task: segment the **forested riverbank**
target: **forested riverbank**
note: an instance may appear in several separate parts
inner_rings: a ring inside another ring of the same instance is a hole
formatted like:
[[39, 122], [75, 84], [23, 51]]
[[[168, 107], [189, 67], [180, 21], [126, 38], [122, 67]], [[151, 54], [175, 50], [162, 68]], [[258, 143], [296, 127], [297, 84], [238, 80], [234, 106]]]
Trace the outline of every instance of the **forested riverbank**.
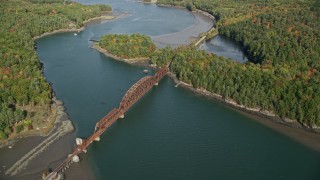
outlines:
[[[21, 170], [25, 169], [28, 164], [53, 143], [74, 130], [73, 126], [64, 109], [63, 102], [57, 100], [49, 84], [43, 75], [43, 66], [40, 62], [36, 53], [37, 47], [34, 40], [53, 33], [83, 30], [84, 25], [92, 21], [109, 19], [113, 17], [106, 15], [111, 11], [111, 7], [107, 5], [98, 5], [86, 6], [70, 1], [52, 0], [54, 1], [5, 1], [1, 2], [0, 11], [0, 23], [1, 21], [0, 38], [1, 45], [0, 52], [0, 104], [0, 137], [1, 147], [10, 145], [8, 149], [2, 149], [2, 155], [6, 154], [9, 158], [1, 156], [1, 169], [0, 177], [11, 176], [17, 176]], [[39, 163], [33, 163], [32, 167], [27, 166], [29, 171], [43, 171], [48, 165], [46, 160]], [[64, 151], [68, 149], [66, 144], [64, 150], [60, 146], [56, 145], [55, 147], [50, 147], [51, 151]], [[39, 172], [36, 174], [31, 174], [23, 175], [33, 179], [40, 176]], [[54, 158], [64, 156], [64, 152]], [[28, 136], [35, 136], [25, 139], [20, 139]], [[23, 147], [19, 146], [22, 141]], [[41, 169], [37, 166], [40, 165]]]
[[[217, 94], [238, 104], [270, 114], [275, 114], [279, 116], [285, 121], [296, 121], [309, 128], [317, 128], [320, 124], [320, 89], [318, 85], [320, 81], [319, 51], [319, 15], [318, 10], [320, 4], [316, 1], [278, 1], [262, 2], [253, 0], [244, 2], [232, 1], [224, 2], [218, 0], [212, 1], [203, 0], [193, 1], [172, 1], [160, 0], [156, 3], [185, 7], [191, 10], [197, 8], [212, 14], [218, 20], [217, 26], [219, 33], [235, 40], [241, 44], [248, 55], [251, 62], [240, 64], [212, 55], [207, 55], [203, 52], [191, 48], [181, 48], [173, 52], [166, 49], [167, 54], [174, 53], [176, 60], [172, 70], [180, 80], [192, 84], [194, 88], [204, 89]], [[157, 58], [165, 52], [160, 52], [153, 62], [162, 64]]]
[[0, 77], [1, 81], [0, 86], [0, 100], [1, 104], [0, 111], [0, 141], [5, 142], [7, 138], [11, 139], [18, 136], [47, 133], [53, 125], [47, 124], [51, 122], [49, 118], [53, 110], [51, 107], [52, 90], [49, 84], [42, 75], [42, 66], [38, 59], [36, 51], [36, 45], [33, 39], [49, 33], [64, 30], [62, 31], [78, 30], [83, 27], [83, 23], [87, 20], [101, 16], [103, 12], [110, 11], [111, 7], [104, 5], [84, 6], [74, 2], [55, 0], [50, 2], [36, 1], [7, 1], [1, 2], [1, 12], [0, 20], [1, 24], [0, 37], [1, 46], [0, 55]]

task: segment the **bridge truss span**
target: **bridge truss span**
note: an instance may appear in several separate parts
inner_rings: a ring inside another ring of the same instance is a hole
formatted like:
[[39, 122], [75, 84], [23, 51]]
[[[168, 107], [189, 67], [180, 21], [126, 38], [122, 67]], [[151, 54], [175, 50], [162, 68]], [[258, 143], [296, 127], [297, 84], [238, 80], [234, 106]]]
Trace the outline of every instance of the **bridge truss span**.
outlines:
[[148, 91], [156, 84], [156, 79], [152, 76], [147, 76], [141, 79], [132, 86], [126, 93], [123, 97], [121, 102], [120, 103], [120, 110], [124, 113]]
[[122, 99], [118, 108], [115, 108], [97, 122], [95, 126], [94, 133], [86, 139], [82, 140], [81, 138], [81, 143], [76, 146], [71, 154], [56, 168], [44, 179], [49, 180], [53, 180], [58, 178], [58, 173], [62, 172], [68, 168], [72, 162], [74, 157], [78, 155], [83, 152], [87, 152], [87, 147], [94, 141], [100, 141], [100, 136], [106, 130], [115, 122], [120, 118], [124, 118], [124, 113], [131, 107], [155, 85], [158, 85], [158, 82], [166, 75], [168, 71], [168, 67], [163, 67], [153, 76], [147, 76], [142, 78], [133, 85], [131, 87], [125, 94]]

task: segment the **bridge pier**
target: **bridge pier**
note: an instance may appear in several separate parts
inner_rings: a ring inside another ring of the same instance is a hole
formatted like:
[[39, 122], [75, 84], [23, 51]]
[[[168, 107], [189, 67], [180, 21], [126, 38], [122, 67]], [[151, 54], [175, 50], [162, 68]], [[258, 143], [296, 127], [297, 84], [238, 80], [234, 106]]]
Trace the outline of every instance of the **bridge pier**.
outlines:
[[87, 152], [87, 149], [82, 149], [81, 147], [76, 150], [80, 152], [81, 151], [85, 153]]
[[72, 161], [77, 163], [77, 162], [81, 161], [80, 160], [79, 156], [75, 155], [72, 159]]
[[76, 144], [78, 145], [82, 145], [83, 143], [83, 139], [79, 138], [76, 138]]

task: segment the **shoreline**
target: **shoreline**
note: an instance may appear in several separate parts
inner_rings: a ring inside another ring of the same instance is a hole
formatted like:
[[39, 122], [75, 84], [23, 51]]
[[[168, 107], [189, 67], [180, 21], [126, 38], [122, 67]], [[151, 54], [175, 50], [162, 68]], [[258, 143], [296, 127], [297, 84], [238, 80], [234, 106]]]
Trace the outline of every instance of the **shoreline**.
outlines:
[[[63, 102], [59, 100], [54, 96], [52, 99], [53, 102], [51, 106], [55, 112], [55, 116], [53, 126], [50, 131], [46, 134], [33, 135], [33, 136], [20, 137], [14, 140], [5, 146], [0, 149], [0, 153], [11, 158], [2, 160], [0, 164], [2, 168], [0, 172], [0, 177], [7, 178], [13, 178], [13, 179], [23, 171], [27, 170], [31, 170], [34, 168], [30, 168], [29, 165], [34, 160], [40, 157], [44, 151], [57, 141], [71, 133], [75, 130], [71, 120], [69, 119], [64, 107]], [[10, 155], [15, 153], [15, 156]], [[5, 147], [10, 146], [7, 148]]]
[[114, 55], [110, 53], [105, 49], [101, 48], [97, 42], [94, 42], [91, 47], [93, 49], [94, 49], [108, 57], [112, 57], [111, 58], [116, 60], [125, 62], [131, 64], [146, 64], [144, 63], [149, 62], [149, 58], [145, 57], [133, 58], [125, 59]]
[[296, 121], [284, 120], [278, 116], [269, 112], [264, 112], [257, 109], [250, 108], [240, 105], [236, 103], [232, 100], [228, 100], [224, 99], [221, 95], [209, 92], [205, 90], [195, 88], [191, 85], [177, 79], [173, 73], [169, 72], [169, 76], [175, 82], [177, 87], [180, 86], [196, 94], [219, 102], [223, 104], [227, 107], [237, 111], [245, 115], [250, 117], [251, 119], [280, 133], [316, 151], [320, 152], [320, 129], [315, 129], [307, 128], [302, 125]]
[[143, 0], [135, 0], [134, 2], [148, 4], [156, 4], [157, 2], [157, 0], [150, 0], [150, 2], [147, 2]]
[[[212, 22], [212, 24], [210, 28], [205, 31], [198, 34], [197, 37], [193, 37], [193, 40], [191, 37], [186, 40], [191, 42], [187, 43], [183, 44], [185, 45], [187, 44], [191, 45], [194, 45], [195, 47], [199, 47], [197, 46], [205, 41], [205, 40], [210, 39], [218, 35], [218, 32], [214, 32], [216, 29], [215, 24], [215, 20], [216, 20], [214, 16], [206, 12], [199, 9], [197, 9], [190, 11], [185, 8], [187, 7], [169, 5], [163, 4], [157, 4], [157, 6], [167, 8], [171, 8], [182, 9], [190, 12], [196, 19], [198, 24], [199, 22], [199, 15], [210, 19]], [[186, 28], [186, 30], [190, 28], [193, 29], [192, 28], [194, 27], [190, 27], [188, 28]], [[197, 26], [197, 23], [196, 25], [193, 26]], [[174, 33], [173, 33], [171, 34], [176, 34]], [[204, 21], [206, 21], [205, 19]], [[173, 45], [175, 45], [174, 43]]]
[[79, 28], [62, 29], [60, 29], [49, 32], [44, 33], [38, 36], [33, 37], [33, 40], [36, 40], [43, 37], [59, 33], [74, 32], [80, 32], [84, 30], [87, 25], [93, 22], [97, 21], [110, 20], [115, 18], [114, 16], [108, 15], [103, 15], [101, 16], [89, 19], [83, 22], [83, 26]]
[[188, 27], [180, 31], [156, 36], [152, 36], [151, 38], [158, 48], [163, 48], [168, 46], [174, 48], [183, 45], [189, 45], [193, 43], [195, 41], [197, 41], [202, 38], [202, 34], [206, 34], [214, 29], [215, 29], [214, 24], [214, 20], [210, 17], [199, 11], [189, 11], [180, 7], [170, 6], [161, 6], [159, 7], [168, 8], [172, 8], [177, 9], [184, 10], [192, 14], [196, 21], [194, 25]]
[[[0, 179], [19, 179], [23, 177], [25, 179], [41, 179], [41, 173], [51, 167], [55, 167], [60, 162], [64, 160], [66, 155], [72, 150], [73, 142], [75, 138], [75, 128], [66, 111], [62, 101], [57, 99], [52, 91], [53, 94], [51, 107], [53, 112], [51, 112], [50, 116], [54, 116], [54, 120], [49, 122], [47, 126], [52, 125], [51, 129], [48, 130], [44, 135], [43, 132], [35, 132], [32, 134], [22, 135], [15, 138], [0, 146], [0, 154], [5, 155], [0, 162]], [[83, 31], [88, 24], [100, 22], [106, 20], [114, 19], [114, 16], [106, 15], [101, 16], [89, 19], [83, 22], [83, 26], [79, 28], [61, 29], [50, 32], [47, 32], [33, 38], [34, 41], [40, 38], [58, 33], [73, 32], [78, 32]], [[80, 173], [74, 178], [86, 177], [90, 179], [94, 177], [92, 173], [88, 173], [88, 165], [82, 165], [81, 168], [87, 172]], [[49, 156], [55, 157], [44, 161]]]
[[63, 113], [67, 114], [64, 109], [62, 101], [57, 99], [53, 91], [53, 96], [51, 99], [51, 106], [50, 104], [51, 113], [48, 117], [48, 119], [51, 119], [46, 123], [46, 127], [44, 131], [39, 129], [33, 130], [30, 131], [30, 130], [16, 134], [12, 139], [8, 139], [5, 143], [1, 144], [0, 145], [0, 149], [13, 145], [20, 140], [25, 138], [36, 137], [36, 136], [41, 137], [47, 137], [52, 134], [55, 128], [59, 128], [57, 127], [56, 126], [57, 122], [60, 122], [62, 118], [61, 115], [65, 114]]

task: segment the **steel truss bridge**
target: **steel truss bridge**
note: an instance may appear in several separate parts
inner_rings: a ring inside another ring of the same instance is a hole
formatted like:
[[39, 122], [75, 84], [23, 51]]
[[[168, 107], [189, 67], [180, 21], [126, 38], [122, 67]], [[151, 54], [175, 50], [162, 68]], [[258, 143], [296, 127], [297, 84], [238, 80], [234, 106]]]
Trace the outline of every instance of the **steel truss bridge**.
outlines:
[[86, 139], [80, 141], [69, 156], [44, 179], [49, 180], [59, 179], [59, 173], [63, 173], [71, 164], [73, 161], [74, 157], [84, 152], [86, 152], [88, 147], [92, 142], [100, 140], [100, 135], [104, 133], [108, 128], [120, 118], [124, 118], [124, 114], [140, 99], [150, 90], [153, 86], [158, 85], [159, 81], [169, 72], [169, 67], [163, 67], [153, 76], [147, 76], [142, 78], [133, 85], [126, 93], [123, 97], [118, 108], [115, 108], [112, 110], [105, 116], [97, 122], [94, 130], [93, 134]]

